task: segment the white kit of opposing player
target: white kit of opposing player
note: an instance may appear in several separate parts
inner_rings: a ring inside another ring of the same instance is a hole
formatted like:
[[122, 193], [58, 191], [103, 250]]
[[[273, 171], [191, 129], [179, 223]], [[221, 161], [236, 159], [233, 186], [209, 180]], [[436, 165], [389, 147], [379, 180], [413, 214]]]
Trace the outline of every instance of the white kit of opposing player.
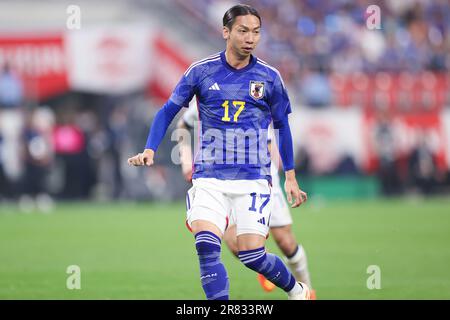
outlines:
[[280, 184], [280, 180], [276, 163], [272, 159], [271, 165], [272, 187], [272, 213], [270, 223], [270, 227], [281, 227], [291, 225], [293, 221], [290, 211], [281, 186]]

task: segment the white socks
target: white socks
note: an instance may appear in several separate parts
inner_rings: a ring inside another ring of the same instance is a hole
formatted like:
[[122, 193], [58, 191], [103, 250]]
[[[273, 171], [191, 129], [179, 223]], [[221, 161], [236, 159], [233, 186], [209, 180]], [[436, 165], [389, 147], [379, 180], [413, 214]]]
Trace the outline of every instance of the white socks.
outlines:
[[293, 297], [301, 294], [303, 290], [303, 287], [297, 282], [296, 282], [293, 288], [288, 292], [288, 296]]
[[311, 288], [311, 282], [309, 272], [307, 265], [307, 261], [306, 254], [302, 246], [299, 243], [298, 248], [298, 249], [294, 256], [290, 257], [292, 258], [287, 258], [288, 263], [289, 267], [296, 278], [297, 281], [300, 281], [304, 283], [310, 288]]

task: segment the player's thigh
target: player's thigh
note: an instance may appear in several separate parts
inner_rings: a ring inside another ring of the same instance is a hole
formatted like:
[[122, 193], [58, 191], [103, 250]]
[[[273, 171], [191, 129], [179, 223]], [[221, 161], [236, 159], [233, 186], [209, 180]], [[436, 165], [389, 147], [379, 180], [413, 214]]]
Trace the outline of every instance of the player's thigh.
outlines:
[[220, 238], [222, 238], [223, 234], [221, 230], [216, 224], [206, 220], [195, 220], [191, 222], [191, 226], [192, 232], [195, 236], [198, 232], [207, 231], [213, 233], [219, 237]]
[[[254, 182], [247, 185], [247, 192], [239, 195], [233, 196], [232, 201], [235, 222], [236, 224], [236, 234], [240, 240], [239, 243], [250, 241], [249, 239], [258, 239], [260, 238], [251, 236], [239, 237], [242, 235], [256, 235], [261, 236], [264, 240], [267, 236], [269, 231], [269, 226], [271, 211], [271, 190], [267, 183], [261, 182]], [[260, 243], [260, 240], [252, 240], [256, 243]]]
[[278, 239], [284, 238], [284, 237], [288, 236], [293, 236], [292, 229], [291, 225], [284, 225], [286, 226], [275, 227], [271, 227], [270, 230], [271, 235], [273, 236], [275, 241]]
[[198, 186], [194, 186], [188, 191], [186, 200], [187, 206], [187, 215], [186, 222], [188, 226], [192, 231], [195, 234], [201, 231], [209, 231], [214, 233], [221, 237], [224, 233], [227, 227], [228, 221], [228, 213], [230, 210], [229, 201], [224, 194], [218, 191], [204, 188]]

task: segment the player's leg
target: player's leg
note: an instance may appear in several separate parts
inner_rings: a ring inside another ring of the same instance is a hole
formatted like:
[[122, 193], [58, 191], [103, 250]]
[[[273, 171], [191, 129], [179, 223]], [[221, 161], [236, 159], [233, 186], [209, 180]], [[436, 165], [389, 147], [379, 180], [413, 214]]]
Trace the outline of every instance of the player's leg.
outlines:
[[227, 213], [226, 203], [220, 193], [200, 188], [195, 186], [189, 190], [187, 197], [188, 210], [187, 211], [187, 223], [195, 237], [195, 245], [198, 256], [200, 269], [200, 277], [203, 289], [208, 300], [227, 300], [229, 297], [229, 284], [227, 272], [220, 258], [221, 252], [221, 240], [226, 228], [227, 220], [226, 211]]
[[[236, 230], [236, 226], [237, 225], [233, 224], [232, 225], [228, 227], [224, 234], [223, 239], [227, 245], [232, 254], [237, 258], [239, 258], [238, 255], [239, 252], [237, 242]], [[276, 286], [265, 278], [262, 274], [258, 273], [257, 278], [257, 279], [261, 286], [265, 291], [270, 292], [274, 290]]]
[[266, 237], [269, 231], [269, 225], [271, 208], [270, 201], [270, 189], [266, 183], [254, 181], [250, 189], [248, 185], [246, 189], [254, 192], [233, 197], [232, 201], [236, 218], [236, 229], [239, 253], [239, 258], [245, 266], [261, 274], [274, 284], [288, 293], [290, 299], [302, 299], [309, 298], [309, 289], [296, 282], [295, 276], [290, 271], [280, 258], [274, 254], [266, 252], [265, 245]]
[[279, 185], [274, 185], [273, 192], [273, 200], [270, 227], [271, 233], [277, 245], [285, 256], [289, 267], [295, 276], [297, 280], [307, 284], [312, 289], [307, 263], [306, 253], [305, 253], [304, 249], [297, 241], [291, 227], [293, 223], [293, 220], [288, 205]]
[[312, 288], [307, 262], [306, 254], [302, 245], [297, 242], [291, 228], [291, 224], [286, 226], [278, 227], [274, 227], [270, 229], [273, 237], [277, 245], [283, 253], [288, 261], [288, 265], [291, 270], [295, 276], [297, 280], [307, 284], [309, 288]]
[[279, 257], [274, 254], [266, 252], [265, 247], [265, 237], [259, 234], [240, 234], [238, 238], [239, 258], [244, 265], [250, 269], [261, 274], [272, 283], [286, 292], [290, 299], [309, 299], [309, 290], [307, 286], [296, 281], [295, 276], [290, 271]]
[[233, 224], [228, 227], [223, 236], [223, 239], [226, 244], [231, 252], [234, 256], [238, 257], [238, 249], [236, 233], [236, 226], [237, 225]]

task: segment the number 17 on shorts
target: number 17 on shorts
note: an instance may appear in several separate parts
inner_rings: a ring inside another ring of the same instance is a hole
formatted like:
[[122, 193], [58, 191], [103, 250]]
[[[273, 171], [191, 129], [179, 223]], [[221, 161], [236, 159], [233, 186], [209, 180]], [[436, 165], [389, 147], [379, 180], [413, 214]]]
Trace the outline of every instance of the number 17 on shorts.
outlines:
[[245, 196], [246, 206], [244, 210], [244, 205], [240, 206], [240, 210], [236, 210], [237, 216], [237, 234], [252, 233], [260, 234], [265, 237], [267, 236], [269, 230], [271, 210], [271, 193], [261, 193], [253, 192]]

